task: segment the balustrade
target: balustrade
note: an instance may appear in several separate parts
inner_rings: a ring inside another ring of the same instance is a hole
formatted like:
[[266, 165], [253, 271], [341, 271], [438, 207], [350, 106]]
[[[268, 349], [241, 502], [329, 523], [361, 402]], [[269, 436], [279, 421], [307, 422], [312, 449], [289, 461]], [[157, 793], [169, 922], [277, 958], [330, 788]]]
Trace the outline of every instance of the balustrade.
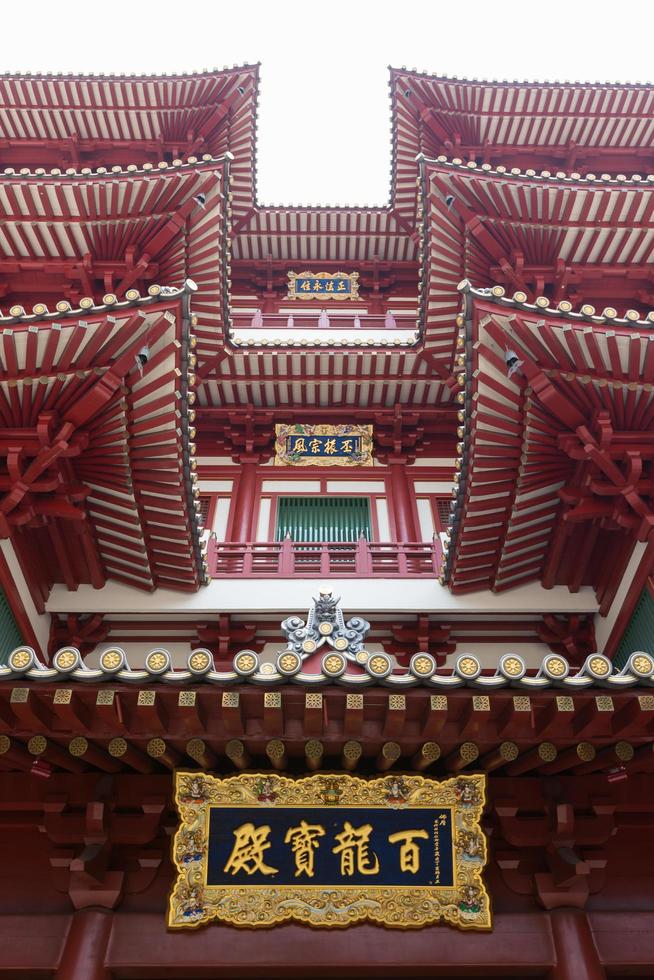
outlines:
[[386, 314], [370, 314], [353, 311], [342, 312], [330, 310], [326, 318], [321, 318], [321, 312], [302, 311], [292, 314], [269, 314], [253, 315], [249, 313], [232, 313], [232, 324], [234, 329], [261, 330], [273, 330], [289, 328], [318, 330], [319, 331], [345, 329], [354, 329], [363, 331], [384, 330], [391, 332], [410, 330], [416, 331], [416, 316], [397, 314], [390, 317]]
[[396, 577], [409, 578], [428, 576], [439, 577], [442, 558], [442, 548], [438, 536], [431, 542], [369, 542], [363, 537], [355, 542], [294, 542], [289, 538], [280, 542], [219, 542], [212, 536], [207, 544], [209, 573], [214, 577], [288, 578], [292, 577], [315, 578], [333, 577], [388, 578]]

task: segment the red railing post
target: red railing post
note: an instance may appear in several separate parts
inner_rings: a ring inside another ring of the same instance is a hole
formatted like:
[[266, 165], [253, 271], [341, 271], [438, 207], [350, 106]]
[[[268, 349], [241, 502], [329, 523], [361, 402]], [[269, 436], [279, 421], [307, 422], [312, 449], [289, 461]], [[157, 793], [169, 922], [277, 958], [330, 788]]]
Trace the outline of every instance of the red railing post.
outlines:
[[361, 534], [357, 541], [355, 557], [355, 570], [358, 575], [368, 576], [372, 576], [372, 556], [369, 544], [364, 534]]
[[437, 533], [434, 532], [432, 544], [432, 558], [434, 570], [437, 576], [440, 576], [444, 552], [443, 551], [442, 543], [440, 537]]
[[324, 542], [321, 546], [320, 569], [322, 576], [329, 576], [330, 572], [330, 561], [329, 544]]
[[281, 544], [279, 551], [279, 556], [278, 571], [281, 576], [285, 577], [294, 575], [295, 570], [295, 566], [293, 542], [288, 532]]
[[397, 547], [398, 567], [398, 571], [400, 575], [406, 575], [408, 570], [407, 563], [406, 546], [404, 542], [399, 542]]
[[247, 576], [252, 574], [253, 566], [253, 557], [252, 546], [249, 542], [244, 545], [243, 562], [243, 575]]
[[207, 560], [208, 572], [211, 577], [215, 577], [217, 569], [217, 538], [215, 532], [212, 532], [209, 536], [207, 543], [207, 547], [206, 551], [207, 555]]

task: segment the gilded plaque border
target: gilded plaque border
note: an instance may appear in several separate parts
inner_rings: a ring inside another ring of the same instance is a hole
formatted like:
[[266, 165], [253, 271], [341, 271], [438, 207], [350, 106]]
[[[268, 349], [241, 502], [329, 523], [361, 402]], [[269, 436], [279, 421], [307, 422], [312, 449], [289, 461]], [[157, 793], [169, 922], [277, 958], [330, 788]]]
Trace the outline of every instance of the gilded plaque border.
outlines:
[[[328, 466], [369, 467], [373, 466], [373, 425], [343, 424], [339, 425], [325, 424], [312, 425], [297, 423], [275, 425], [275, 449], [274, 466]], [[300, 435], [309, 439], [314, 435], [356, 437], [361, 438], [361, 448], [359, 455], [346, 457], [342, 456], [295, 456], [287, 452], [287, 437]]]
[[[295, 779], [269, 772], [242, 774], [221, 778], [194, 771], [175, 772], [175, 803], [181, 820], [172, 844], [172, 858], [178, 874], [168, 902], [168, 928], [194, 928], [215, 920], [238, 927], [255, 928], [268, 927], [294, 920], [316, 927], [341, 928], [365, 921], [396, 929], [419, 928], [442, 921], [460, 929], [487, 930], [492, 927], [490, 900], [481, 874], [487, 862], [487, 842], [479, 824], [485, 803], [486, 776], [479, 773], [438, 781], [412, 774], [401, 776], [402, 794], [398, 797], [396, 776], [368, 780], [343, 774], [311, 776]], [[454, 884], [450, 887], [373, 886], [252, 885], [207, 886], [209, 808], [219, 806], [261, 806], [263, 816], [267, 807], [309, 806], [325, 810], [334, 805], [353, 807], [400, 808], [452, 807], [453, 866]]]
[[[298, 273], [289, 271], [287, 274], [288, 278], [288, 286], [287, 299], [303, 301], [313, 299], [320, 299], [327, 301], [359, 300], [359, 272], [348, 273], [340, 272], [333, 273], [323, 272], [315, 273], [308, 271]], [[346, 279], [350, 281], [350, 293], [305, 292], [301, 293], [297, 291], [296, 285], [297, 279], [314, 279], [335, 281], [339, 279]]]

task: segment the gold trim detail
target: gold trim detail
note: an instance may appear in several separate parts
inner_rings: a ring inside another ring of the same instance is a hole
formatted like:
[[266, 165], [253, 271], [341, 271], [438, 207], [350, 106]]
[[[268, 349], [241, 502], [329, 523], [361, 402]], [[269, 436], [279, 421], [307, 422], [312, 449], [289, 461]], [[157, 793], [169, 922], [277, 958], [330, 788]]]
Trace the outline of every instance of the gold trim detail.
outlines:
[[[275, 773], [243, 773], [225, 778], [179, 769], [175, 774], [175, 803], [181, 820], [172, 843], [172, 857], [178, 873], [168, 903], [168, 928], [193, 928], [214, 920], [247, 928], [270, 927], [293, 919], [315, 927], [341, 928], [367, 921], [395, 929], [420, 928], [442, 921], [461, 929], [489, 930], [492, 925], [490, 901], [482, 875], [488, 856], [487, 842], [479, 824], [486, 799], [486, 777], [482, 774], [461, 775], [442, 782], [411, 774], [367, 780], [343, 774], [310, 776], [295, 780]], [[308, 884], [309, 879], [249, 883], [207, 885], [210, 815], [213, 808], [261, 808], [261, 825], [270, 822], [270, 808], [315, 808], [317, 823], [328, 809], [333, 816], [335, 807], [399, 810], [451, 808], [453, 884], [443, 885], [409, 885], [405, 877], [399, 885], [374, 885], [374, 877], [362, 884]]]
[[373, 466], [373, 425], [344, 424], [338, 425], [293, 423], [293, 424], [275, 424], [275, 466], [329, 466], [368, 467]]
[[114, 650], [108, 650], [103, 653], [101, 657], [101, 667], [105, 670], [111, 671], [119, 668], [122, 658], [118, 651]]
[[[288, 279], [288, 288], [287, 299], [304, 301], [316, 299], [325, 302], [349, 300], [359, 301], [359, 272], [348, 273], [340, 272], [333, 273], [323, 272], [315, 273], [308, 271], [298, 273], [290, 271], [287, 273]], [[320, 284], [318, 289], [314, 288], [316, 282]], [[308, 288], [304, 287], [303, 283], [308, 283]], [[349, 280], [349, 288], [345, 285]], [[343, 283], [343, 288], [339, 285]]]
[[196, 651], [191, 655], [189, 664], [192, 669], [199, 672], [207, 669], [211, 664], [211, 662], [208, 654], [203, 651]]
[[20, 647], [19, 649], [13, 651], [9, 659], [9, 663], [11, 668], [16, 671], [27, 669], [29, 667], [32, 657], [29, 651]]
[[602, 656], [598, 656], [591, 659], [589, 665], [592, 672], [599, 676], [606, 676], [610, 671], [610, 667], [606, 659]]

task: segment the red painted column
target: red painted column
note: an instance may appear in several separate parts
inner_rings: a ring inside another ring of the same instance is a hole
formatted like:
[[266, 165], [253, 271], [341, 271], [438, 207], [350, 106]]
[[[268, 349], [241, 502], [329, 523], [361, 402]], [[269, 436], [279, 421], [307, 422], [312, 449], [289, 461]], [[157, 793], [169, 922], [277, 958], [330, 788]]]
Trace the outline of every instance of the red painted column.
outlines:
[[406, 460], [401, 457], [388, 457], [390, 480], [391, 501], [393, 509], [397, 541], [407, 542], [419, 540], [414, 518], [412, 490], [406, 470]]
[[231, 532], [231, 542], [247, 542], [252, 541], [254, 512], [256, 500], [257, 478], [257, 468], [260, 461], [259, 455], [243, 454], [240, 458], [240, 469], [238, 482], [234, 497], [234, 513]]
[[586, 914], [583, 910], [575, 908], [561, 908], [550, 911], [550, 919], [557, 963], [549, 975], [549, 980], [605, 980], [606, 974], [601, 964]]
[[60, 963], [55, 976], [58, 980], [111, 980], [111, 973], [105, 966], [105, 958], [112, 927], [112, 914], [109, 910], [95, 909], [82, 909], [74, 913], [64, 947]]

